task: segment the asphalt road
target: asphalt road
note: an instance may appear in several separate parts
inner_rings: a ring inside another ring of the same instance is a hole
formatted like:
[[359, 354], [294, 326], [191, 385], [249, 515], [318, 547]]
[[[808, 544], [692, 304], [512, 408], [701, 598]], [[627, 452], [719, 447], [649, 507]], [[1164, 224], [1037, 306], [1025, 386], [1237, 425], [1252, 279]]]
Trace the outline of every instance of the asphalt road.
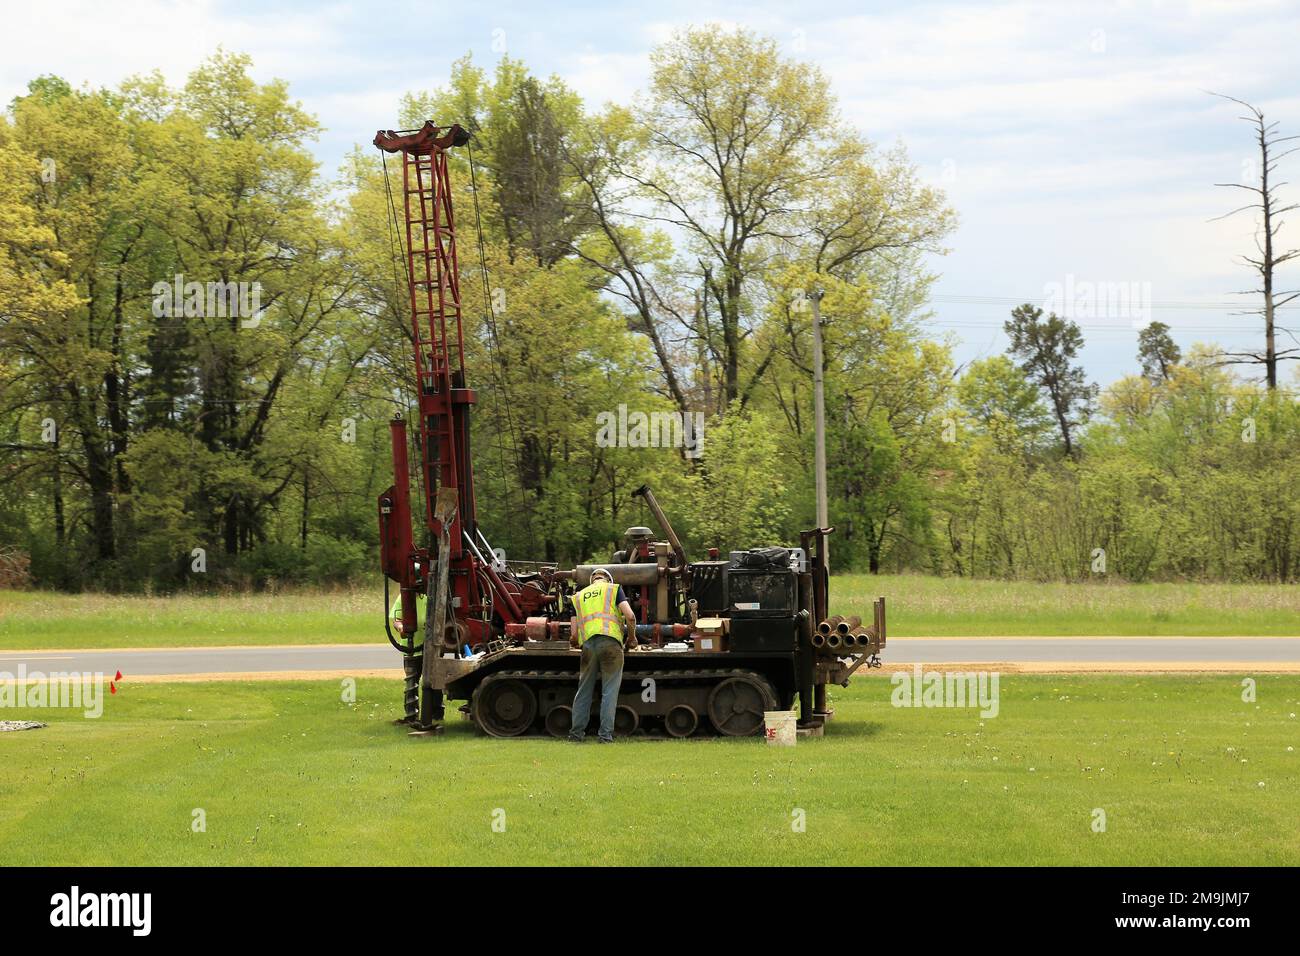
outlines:
[[[1168, 664], [1182, 669], [1234, 663], [1292, 665], [1300, 671], [1300, 637], [1262, 638], [1041, 638], [891, 639], [883, 655], [886, 669], [916, 663], [999, 663], [1034, 666], [1065, 664], [1121, 669], [1124, 664]], [[386, 644], [118, 650], [46, 651], [0, 651], [0, 678], [18, 674], [21, 665], [28, 673], [69, 671], [112, 674], [120, 669], [125, 676], [271, 674], [277, 673], [400, 670], [400, 656]]]

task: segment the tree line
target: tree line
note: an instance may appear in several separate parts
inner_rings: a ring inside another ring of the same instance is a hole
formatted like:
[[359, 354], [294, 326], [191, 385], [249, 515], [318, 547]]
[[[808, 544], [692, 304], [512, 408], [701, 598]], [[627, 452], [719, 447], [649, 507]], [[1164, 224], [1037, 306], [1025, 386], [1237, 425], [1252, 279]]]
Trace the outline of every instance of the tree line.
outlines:
[[[628, 493], [649, 481], [693, 552], [791, 541], [813, 524], [810, 289], [822, 290], [833, 553], [837, 568], [991, 576], [1295, 580], [1297, 569], [1294, 483], [1300, 472], [1295, 402], [1284, 389], [1260, 389], [1233, 378], [1210, 346], [1183, 357], [1158, 322], [1141, 333], [1140, 372], [1100, 392], [1077, 364], [1083, 335], [1076, 324], [1026, 303], [1008, 318], [1009, 353], [956, 368], [949, 346], [926, 331], [930, 269], [957, 220], [941, 192], [923, 182], [902, 148], [880, 150], [842, 120], [826, 77], [751, 32], [706, 28], [683, 31], [653, 51], [650, 88], [635, 104], [591, 109], [561, 81], [504, 58], [490, 72], [462, 58], [443, 89], [409, 94], [399, 108], [402, 125], [460, 122], [474, 138], [452, 156], [469, 378], [480, 394], [472, 422], [480, 515], [488, 538], [512, 557], [564, 562], [607, 556], [628, 526], [654, 523]], [[387, 420], [413, 407], [410, 321], [389, 197], [401, 186], [395, 164], [358, 147], [337, 171], [320, 170], [309, 147], [320, 128], [281, 81], [255, 82], [248, 57], [218, 52], [176, 89], [154, 73], [95, 91], [41, 76], [0, 120], [0, 567], [12, 584], [129, 589], [342, 582], [375, 573], [375, 498], [390, 483]], [[596, 436], [618, 411], [704, 421], [698, 448], [653, 443], [631, 430], [615, 443]]]

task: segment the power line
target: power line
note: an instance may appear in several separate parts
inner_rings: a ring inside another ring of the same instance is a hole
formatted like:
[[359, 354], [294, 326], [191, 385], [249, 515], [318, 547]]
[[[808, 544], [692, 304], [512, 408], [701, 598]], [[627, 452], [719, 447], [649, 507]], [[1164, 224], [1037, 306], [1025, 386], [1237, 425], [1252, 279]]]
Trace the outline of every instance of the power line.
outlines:
[[[927, 324], [944, 328], [963, 329], [1001, 329], [1006, 320], [1001, 318], [992, 319], [947, 319], [937, 316], [922, 320]], [[1140, 331], [1139, 327], [1132, 325], [1130, 320], [1125, 319], [1089, 321], [1072, 319], [1080, 328], [1090, 332], [1103, 333], [1111, 332], [1116, 333], [1135, 334]], [[1246, 325], [1227, 326], [1223, 325], [1186, 325], [1179, 323], [1171, 323], [1168, 328], [1174, 333], [1239, 333], [1249, 335], [1260, 331], [1257, 327]]]
[[[518, 475], [523, 475], [522, 461], [515, 430], [500, 343], [491, 291], [473, 148], [473, 137], [467, 143], [468, 163], [471, 175], [471, 187], [474, 209], [480, 270], [489, 336], [487, 342], [490, 375], [495, 380], [492, 392], [494, 408], [500, 421], [502, 404], [505, 410], [505, 420]], [[519, 486], [524, 524], [531, 545], [535, 549], [536, 541], [531, 520], [532, 514], [524, 489]], [[503, 480], [507, 489], [515, 485], [505, 467], [504, 446], [498, 437], [497, 445], [502, 464]]]
[[[927, 300], [936, 303], [960, 305], [1003, 305], [1016, 306], [1024, 304], [1036, 304], [1051, 296], [1040, 295], [1023, 297], [989, 296], [962, 294], [933, 294]], [[1141, 302], [1141, 307], [1161, 310], [1242, 311], [1248, 302], [1223, 302], [1154, 300], [1149, 302]], [[1132, 288], [1130, 283], [1114, 283], [1110, 284], [1094, 283], [1100, 286], [1105, 286], [1107, 294], [1095, 297], [1107, 300], [1115, 298], [1109, 294], [1111, 286]], [[1140, 296], [1120, 296], [1121, 301], [1141, 300]], [[1300, 305], [1279, 306], [1277, 311], [1297, 309]]]

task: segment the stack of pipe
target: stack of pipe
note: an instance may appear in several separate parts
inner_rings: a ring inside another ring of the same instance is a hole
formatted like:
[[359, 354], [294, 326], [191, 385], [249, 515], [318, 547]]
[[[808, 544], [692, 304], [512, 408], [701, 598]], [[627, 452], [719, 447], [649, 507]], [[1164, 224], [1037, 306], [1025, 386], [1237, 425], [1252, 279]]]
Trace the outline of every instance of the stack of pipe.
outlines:
[[842, 616], [834, 616], [818, 624], [817, 629], [817, 633], [824, 637], [830, 636], [844, 619]]
[[812, 645], [816, 648], [838, 653], [852, 653], [867, 649], [878, 651], [881, 645], [877, 638], [875, 625], [863, 627], [859, 616], [834, 616], [820, 623], [812, 638]]

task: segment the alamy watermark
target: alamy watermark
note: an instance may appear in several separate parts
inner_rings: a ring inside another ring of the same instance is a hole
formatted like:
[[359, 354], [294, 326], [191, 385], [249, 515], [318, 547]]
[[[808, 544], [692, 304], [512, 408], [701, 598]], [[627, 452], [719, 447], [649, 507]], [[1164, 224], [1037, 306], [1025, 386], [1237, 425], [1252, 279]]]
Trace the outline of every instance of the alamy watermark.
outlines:
[[72, 885], [68, 893], [56, 893], [50, 897], [51, 910], [49, 920], [51, 927], [128, 927], [136, 937], [148, 936], [151, 931], [151, 911], [152, 897], [150, 892], [83, 892], [78, 885]]
[[1135, 328], [1142, 328], [1151, 322], [1152, 304], [1152, 287], [1149, 281], [1102, 281], [1080, 280], [1068, 273], [1062, 282], [1049, 282], [1044, 285], [1044, 310], [1068, 320], [1115, 319], [1129, 319]]
[[681, 448], [687, 458], [697, 458], [702, 454], [704, 439], [704, 416], [703, 412], [629, 411], [627, 404], [619, 404], [617, 411], [602, 411], [596, 415], [596, 445], [603, 448], [619, 447], [640, 448]]
[[890, 698], [893, 707], [919, 707], [980, 708], [980, 717], [995, 718], [1000, 710], [999, 697], [1000, 672], [950, 672], [932, 671], [924, 673], [921, 664], [915, 664], [912, 671], [898, 671], [891, 675], [890, 683], [895, 686]]
[[28, 671], [25, 664], [20, 663], [16, 674], [0, 670], [0, 708], [63, 708], [82, 709], [86, 719], [97, 719], [103, 714], [104, 673], [58, 672], [48, 674], [38, 671]]
[[208, 282], [186, 281], [183, 274], [177, 273], [171, 282], [159, 281], [151, 287], [153, 298], [152, 313], [155, 318], [174, 317], [239, 318], [241, 328], [257, 328], [262, 321], [261, 282], [225, 281]]

